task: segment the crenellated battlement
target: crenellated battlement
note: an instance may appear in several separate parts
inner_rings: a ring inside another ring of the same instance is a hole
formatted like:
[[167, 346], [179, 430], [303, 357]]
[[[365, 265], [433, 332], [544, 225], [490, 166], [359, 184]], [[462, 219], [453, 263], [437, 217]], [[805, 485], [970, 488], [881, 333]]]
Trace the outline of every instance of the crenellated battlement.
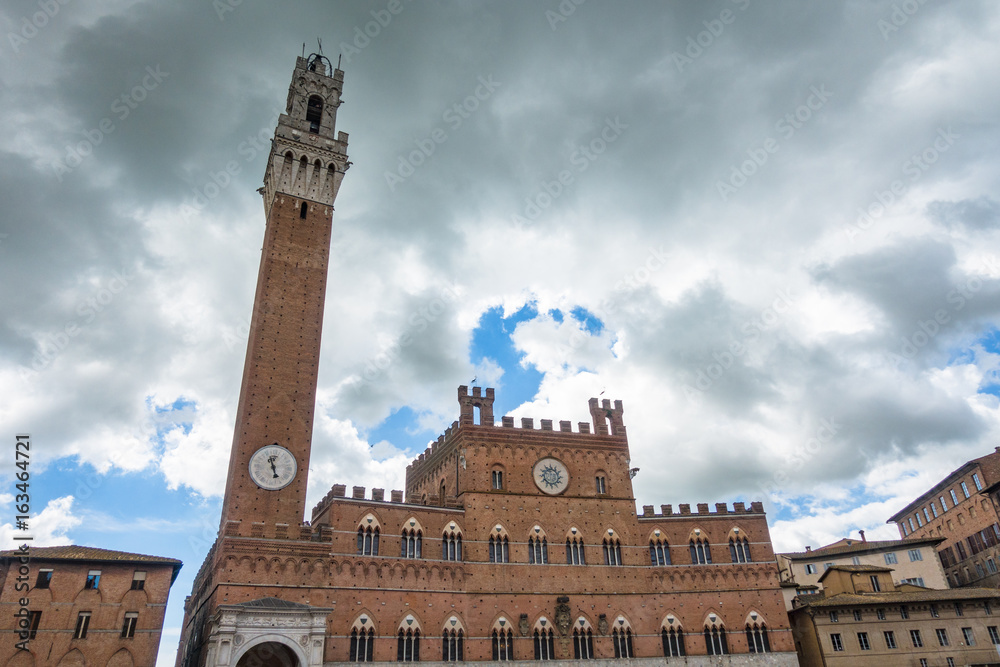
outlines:
[[732, 510], [729, 509], [727, 503], [715, 503], [714, 510], [710, 510], [708, 503], [696, 503], [696, 511], [692, 512], [690, 504], [684, 503], [678, 505], [678, 511], [674, 513], [673, 504], [664, 504], [660, 506], [660, 514], [656, 513], [653, 505], [643, 505], [639, 519], [684, 518], [695, 516], [716, 516], [738, 514], [764, 514], [763, 502], [755, 501], [750, 503], [749, 509], [744, 502], [734, 502]]
[[[588, 405], [594, 422], [579, 421], [575, 431], [571, 420], [559, 420], [557, 430], [552, 419], [540, 419], [536, 428], [534, 418], [520, 418], [520, 424], [516, 426], [514, 417], [503, 416], [499, 425], [494, 422], [493, 407], [495, 396], [494, 388], [473, 387], [470, 394], [468, 386], [458, 386], [458, 399], [460, 407], [460, 418], [452, 423], [447, 429], [407, 466], [407, 471], [417, 469], [448, 445], [461, 427], [478, 426], [489, 428], [516, 429], [527, 431], [581, 435], [626, 437], [626, 429], [623, 422], [623, 404], [621, 400], [611, 401], [605, 398], [602, 403], [596, 398], [591, 398]], [[475, 423], [475, 409], [480, 411], [479, 424]]]

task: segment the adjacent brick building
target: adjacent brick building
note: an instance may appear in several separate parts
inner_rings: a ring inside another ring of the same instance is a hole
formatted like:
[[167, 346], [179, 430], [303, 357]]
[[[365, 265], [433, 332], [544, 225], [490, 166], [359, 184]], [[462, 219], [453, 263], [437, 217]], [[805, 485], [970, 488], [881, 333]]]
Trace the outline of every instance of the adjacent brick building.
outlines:
[[177, 663], [179, 667], [319, 666], [355, 662], [492, 662], [592, 659], [597, 666], [624, 660], [655, 665], [683, 655], [688, 665], [794, 665], [796, 659], [765, 516], [760, 504], [723, 504], [636, 509], [631, 480], [634, 475], [621, 402], [590, 400], [591, 422], [521, 420], [518, 428], [509, 416], [495, 424], [493, 389], [458, 387], [459, 419], [407, 468], [406, 491], [377, 489], [333, 487], [303, 524], [333, 202], [347, 166], [347, 134], [334, 132], [344, 73], [316, 54], [297, 60], [285, 113], [280, 117], [264, 181], [266, 231], [219, 536], [206, 557], [187, 600]]
[[[19, 667], [48, 666], [150, 667], [155, 664], [169, 591], [181, 567], [180, 560], [81, 546], [29, 548], [26, 562], [21, 551], [0, 551], [0, 664]], [[22, 600], [26, 600], [27, 644], [19, 634]], [[19, 642], [27, 650], [19, 650]]]
[[935, 537], [944, 539], [938, 547], [938, 554], [951, 586], [1000, 586], [1000, 455], [1000, 447], [993, 453], [971, 460], [952, 472], [889, 519], [889, 523], [896, 523], [902, 537], [909, 539], [918, 538], [925, 539]]
[[866, 565], [838, 566], [827, 570], [821, 578], [823, 594], [797, 598], [798, 605], [790, 614], [802, 667], [954, 667], [958, 665], [1000, 665], [996, 644], [1000, 644], [1000, 590], [977, 588], [928, 590], [910, 585], [896, 586], [889, 568]]

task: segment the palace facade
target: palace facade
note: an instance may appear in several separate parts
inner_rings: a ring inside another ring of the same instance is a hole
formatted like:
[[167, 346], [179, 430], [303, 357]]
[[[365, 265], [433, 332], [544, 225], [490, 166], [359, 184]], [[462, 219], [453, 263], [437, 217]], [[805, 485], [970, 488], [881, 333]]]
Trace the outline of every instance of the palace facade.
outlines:
[[354, 488], [335, 486], [303, 522], [334, 199], [348, 166], [346, 133], [334, 131], [344, 76], [322, 55], [297, 59], [285, 113], [279, 119], [262, 189], [267, 223], [219, 535], [201, 567], [186, 604], [177, 667], [317, 666], [361, 662], [473, 662], [595, 660], [595, 664], [661, 664], [682, 656], [688, 665], [795, 665], [796, 658], [764, 512], [760, 503], [708, 504], [636, 508], [631, 479], [634, 475], [621, 402], [590, 400], [591, 421], [576, 424], [505, 417], [495, 424], [493, 389], [458, 387], [459, 419], [407, 468], [406, 491]]

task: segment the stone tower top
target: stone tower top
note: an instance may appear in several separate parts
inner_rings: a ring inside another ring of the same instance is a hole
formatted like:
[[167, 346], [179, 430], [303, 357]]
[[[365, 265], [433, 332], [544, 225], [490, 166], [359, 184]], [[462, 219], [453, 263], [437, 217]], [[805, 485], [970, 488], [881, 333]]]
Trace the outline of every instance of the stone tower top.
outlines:
[[589, 407], [595, 428], [595, 432], [599, 434], [608, 434], [616, 436], [626, 436], [623, 420], [623, 404], [621, 400], [615, 400], [613, 408], [610, 399], [605, 399], [601, 402], [598, 398], [590, 398]]
[[458, 386], [458, 399], [460, 406], [460, 413], [459, 424], [475, 424], [475, 409], [479, 407], [480, 413], [479, 424], [490, 426], [494, 425], [493, 408], [495, 392], [493, 388], [486, 388], [484, 397], [481, 387], [473, 387], [471, 396], [466, 385]]
[[285, 112], [279, 117], [261, 193], [264, 197], [265, 212], [269, 215], [275, 196], [282, 194], [332, 207], [345, 172], [350, 166], [347, 155], [348, 133], [335, 131], [337, 110], [342, 103], [343, 71], [333, 68], [329, 60], [321, 55], [313, 54], [306, 58], [298, 57], [288, 92]]

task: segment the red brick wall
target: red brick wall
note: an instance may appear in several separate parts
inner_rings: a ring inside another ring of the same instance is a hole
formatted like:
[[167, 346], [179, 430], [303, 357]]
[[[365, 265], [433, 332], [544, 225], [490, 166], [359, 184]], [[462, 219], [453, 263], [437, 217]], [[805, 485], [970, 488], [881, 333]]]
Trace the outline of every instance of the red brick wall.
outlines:
[[[42, 612], [38, 635], [28, 645], [37, 665], [55, 665], [66, 654], [76, 649], [82, 652], [89, 664], [105, 666], [113, 654], [124, 648], [129, 652], [136, 666], [155, 664], [173, 567], [149, 563], [123, 564], [112, 562], [46, 561], [33, 559], [30, 563], [29, 583], [33, 587], [26, 593], [30, 601], [29, 609]], [[26, 594], [14, 590], [15, 578], [8, 570], [17, 571], [17, 561], [0, 563], [3, 586], [0, 608], [0, 663], [4, 663], [17, 652], [14, 614], [19, 608], [18, 599]], [[125, 612], [139, 612], [135, 638], [120, 638]], [[85, 639], [72, 639], [80, 611], [92, 611], [88, 634]], [[49, 589], [34, 589], [39, 568], [50, 568], [54, 571]], [[102, 570], [98, 590], [84, 590], [88, 570]], [[132, 574], [138, 570], [147, 571], [145, 590], [131, 591]]]

